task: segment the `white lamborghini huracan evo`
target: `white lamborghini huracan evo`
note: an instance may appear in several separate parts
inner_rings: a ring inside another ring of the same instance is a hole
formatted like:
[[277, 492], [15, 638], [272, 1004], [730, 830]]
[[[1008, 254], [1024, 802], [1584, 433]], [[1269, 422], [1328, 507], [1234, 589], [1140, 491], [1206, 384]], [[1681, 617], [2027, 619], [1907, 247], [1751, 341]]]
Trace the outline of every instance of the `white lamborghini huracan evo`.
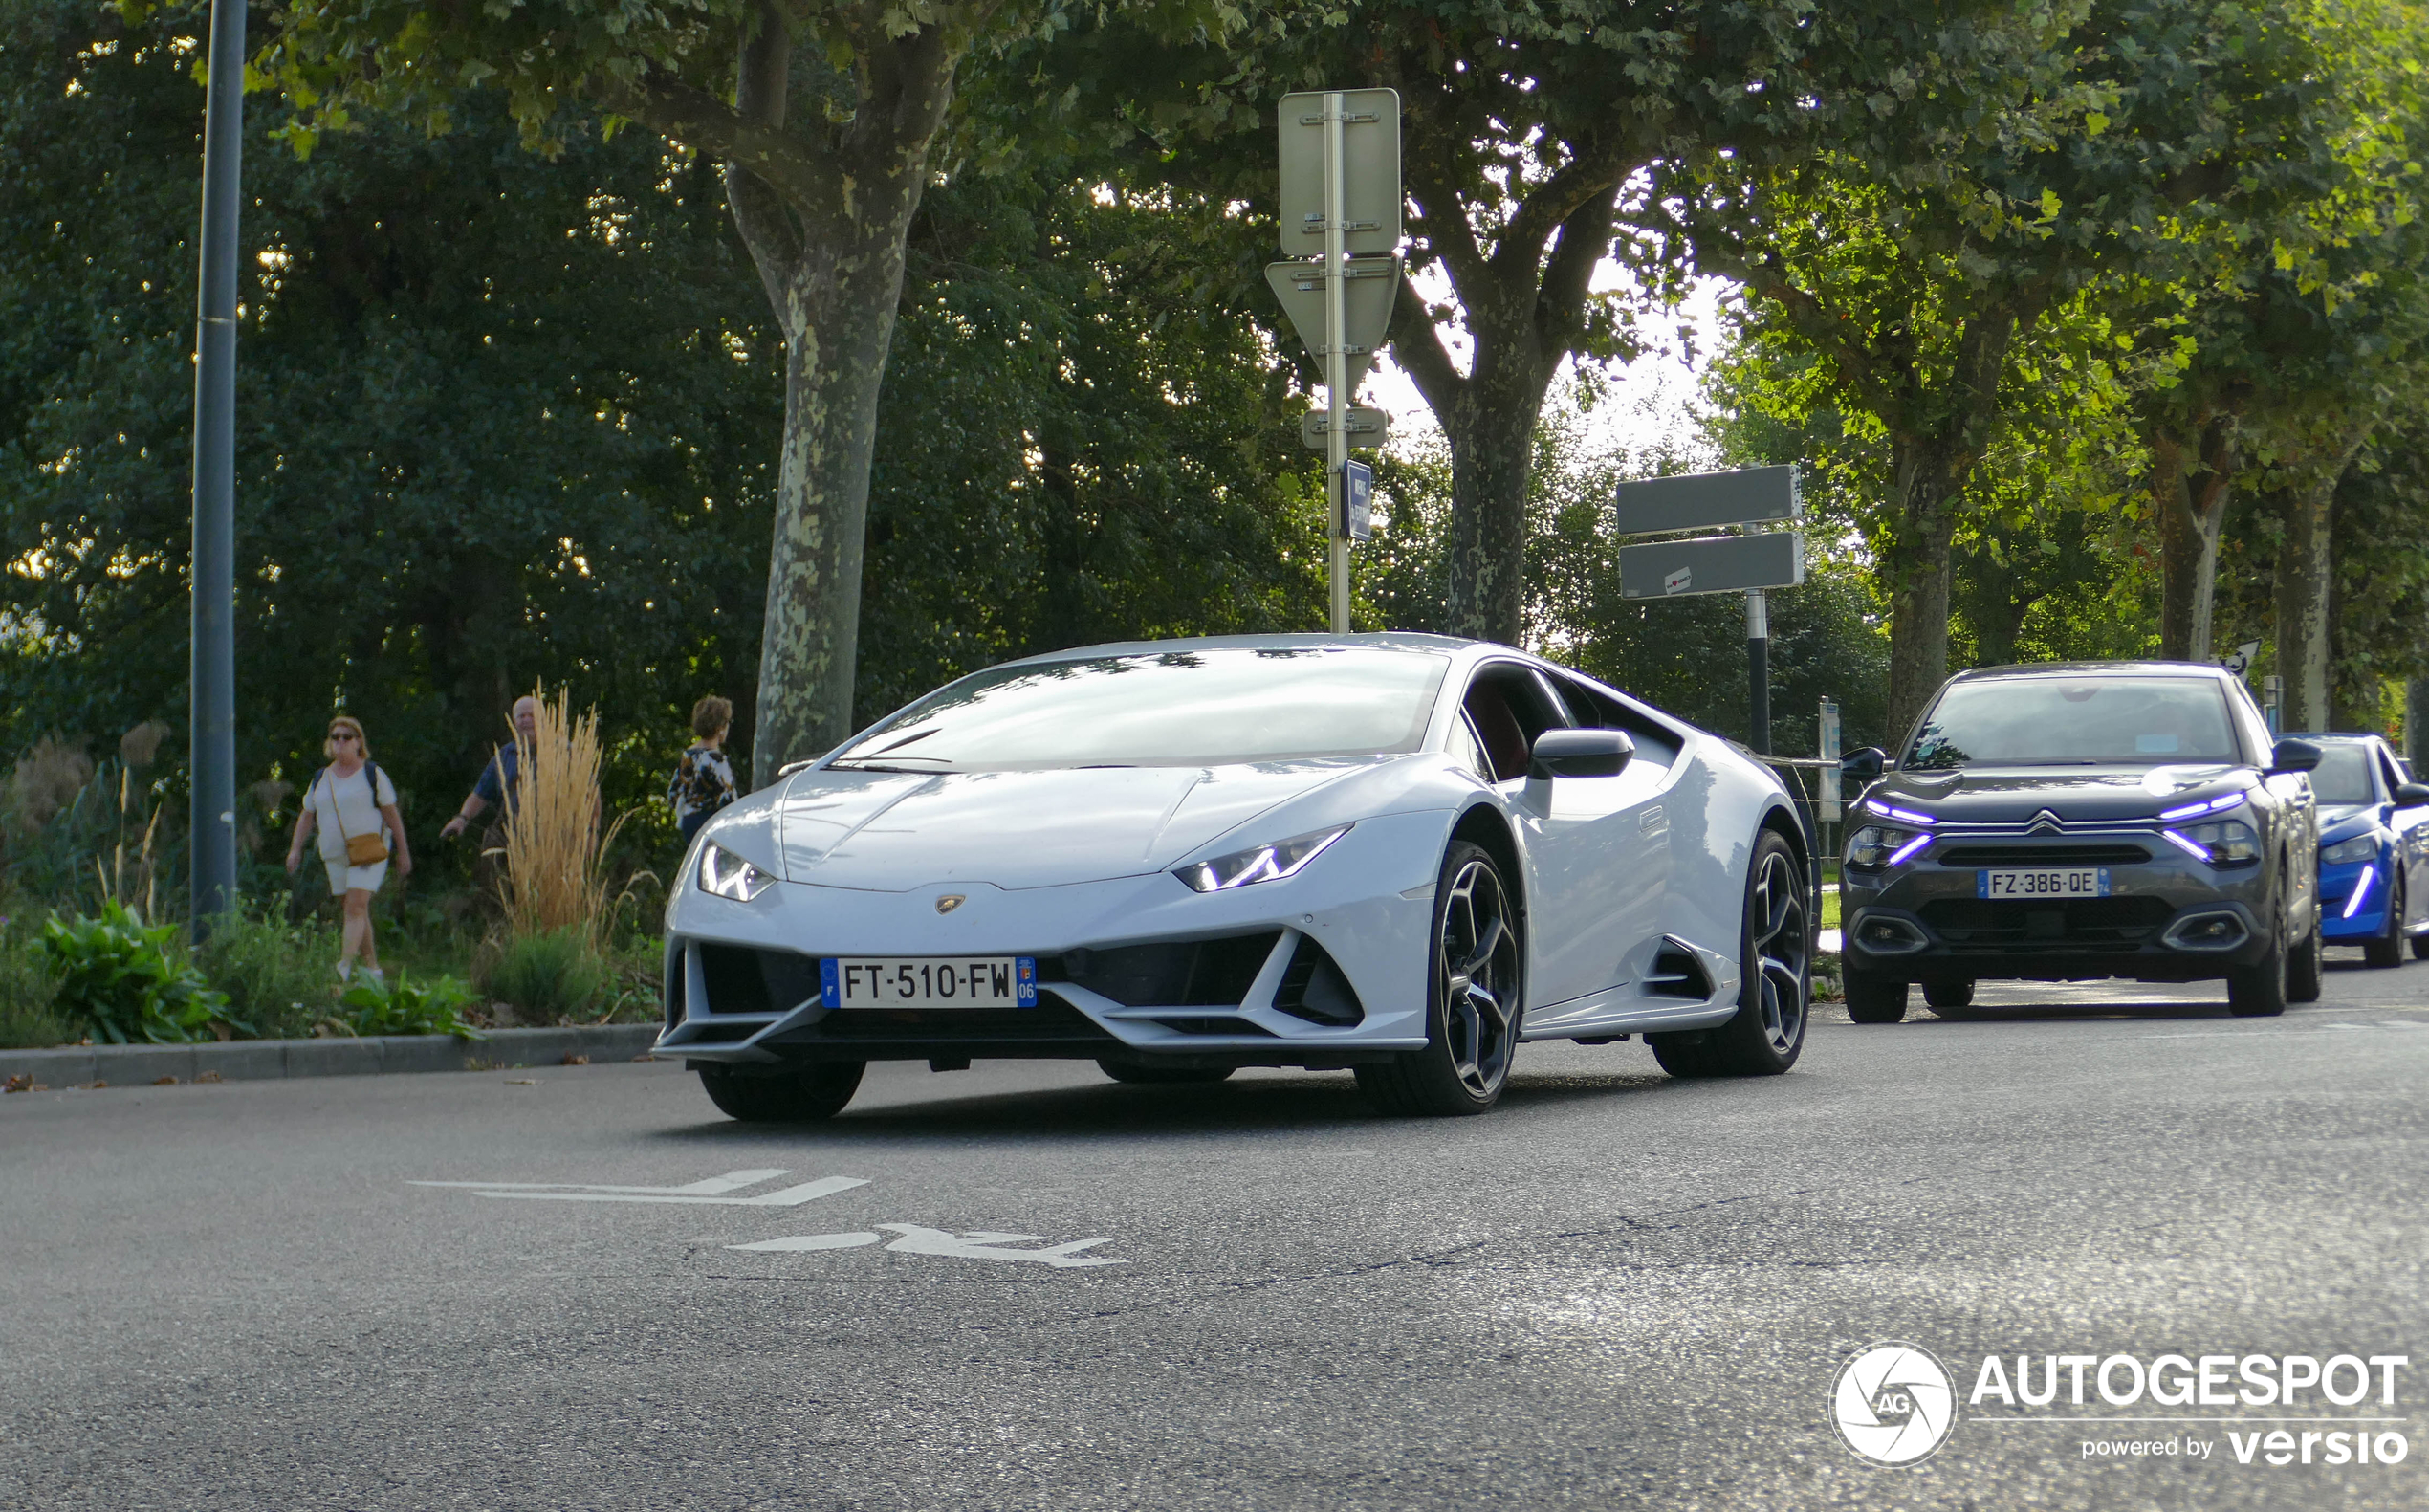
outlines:
[[1351, 1069], [1368, 1099], [1396, 1114], [1474, 1114], [1497, 1103], [1521, 1041], [1561, 1038], [1600, 1044], [1643, 1032], [1672, 1075], [1778, 1074], [1796, 1062], [1805, 1033], [1814, 921], [1810, 835], [1775, 774], [1726, 741], [1575, 673], [1502, 646], [1410, 634], [1235, 637], [1100, 646], [1008, 663], [954, 681], [715, 816], [687, 854], [667, 911], [664, 1055], [684, 1057], [720, 1109], [741, 1120], [814, 1120], [841, 1110], [871, 1060], [922, 1060], [944, 1071], [981, 1058], [1083, 1058], [1124, 1083], [1217, 1082], [1243, 1065]]

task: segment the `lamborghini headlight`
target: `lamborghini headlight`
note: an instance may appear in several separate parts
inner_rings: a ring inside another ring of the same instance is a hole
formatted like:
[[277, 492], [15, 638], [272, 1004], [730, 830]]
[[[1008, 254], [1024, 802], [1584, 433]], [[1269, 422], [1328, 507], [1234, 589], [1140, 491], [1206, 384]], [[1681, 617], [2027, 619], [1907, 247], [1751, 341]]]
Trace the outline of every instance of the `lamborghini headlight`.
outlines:
[[1293, 876], [1353, 825], [1344, 825], [1254, 847], [1179, 868], [1172, 874], [1198, 892], [1212, 892]]
[[2324, 864], [2345, 864], [2374, 860], [2377, 856], [2380, 845], [2380, 837], [2375, 831], [2368, 831], [2322, 849], [2319, 857]]
[[698, 884], [703, 890], [733, 901], [750, 902], [776, 883], [777, 878], [722, 846], [711, 843], [703, 845], [698, 869]]

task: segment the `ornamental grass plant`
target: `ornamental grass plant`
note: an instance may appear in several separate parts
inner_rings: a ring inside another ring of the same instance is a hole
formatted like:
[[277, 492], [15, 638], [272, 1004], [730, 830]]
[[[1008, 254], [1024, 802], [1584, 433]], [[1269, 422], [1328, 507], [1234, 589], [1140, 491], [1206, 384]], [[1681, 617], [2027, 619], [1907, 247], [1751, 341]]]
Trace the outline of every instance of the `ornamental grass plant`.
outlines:
[[540, 704], [531, 739], [518, 741], [518, 778], [502, 822], [504, 839], [500, 890], [508, 934], [517, 939], [571, 930], [596, 954], [610, 905], [604, 849], [614, 831], [602, 829], [601, 754], [596, 711], [574, 714], [564, 690], [552, 698], [536, 690]]

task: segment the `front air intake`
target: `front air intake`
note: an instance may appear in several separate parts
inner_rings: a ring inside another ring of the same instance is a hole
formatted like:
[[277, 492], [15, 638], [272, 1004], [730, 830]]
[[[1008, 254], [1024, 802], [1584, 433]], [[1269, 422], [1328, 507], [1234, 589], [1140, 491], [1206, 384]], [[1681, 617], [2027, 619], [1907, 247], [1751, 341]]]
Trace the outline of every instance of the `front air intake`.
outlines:
[[1336, 962], [1313, 938], [1302, 935], [1275, 995], [1273, 1006], [1279, 1011], [1326, 1027], [1349, 1027], [1364, 1021], [1364, 1010], [1360, 999]]
[[1708, 1000], [1715, 990], [1710, 976], [1694, 952], [1676, 940], [1665, 937], [1656, 953], [1652, 968], [1643, 985], [1647, 995], [1668, 996], [1698, 1001]]

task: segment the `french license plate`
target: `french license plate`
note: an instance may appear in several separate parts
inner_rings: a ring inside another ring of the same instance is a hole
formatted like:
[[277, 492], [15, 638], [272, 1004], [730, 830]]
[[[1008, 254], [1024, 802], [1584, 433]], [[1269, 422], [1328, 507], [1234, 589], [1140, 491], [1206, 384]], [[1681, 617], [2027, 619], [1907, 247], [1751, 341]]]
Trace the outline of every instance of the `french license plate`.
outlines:
[[2068, 868], [2001, 869], [1978, 871], [1977, 898], [1991, 899], [2077, 898], [2105, 897], [2111, 894], [2110, 870], [2105, 867], [2076, 867]]
[[821, 958], [822, 1000], [829, 1009], [1034, 1008], [1037, 1004], [1037, 977], [1035, 957], [978, 957], [869, 958]]

